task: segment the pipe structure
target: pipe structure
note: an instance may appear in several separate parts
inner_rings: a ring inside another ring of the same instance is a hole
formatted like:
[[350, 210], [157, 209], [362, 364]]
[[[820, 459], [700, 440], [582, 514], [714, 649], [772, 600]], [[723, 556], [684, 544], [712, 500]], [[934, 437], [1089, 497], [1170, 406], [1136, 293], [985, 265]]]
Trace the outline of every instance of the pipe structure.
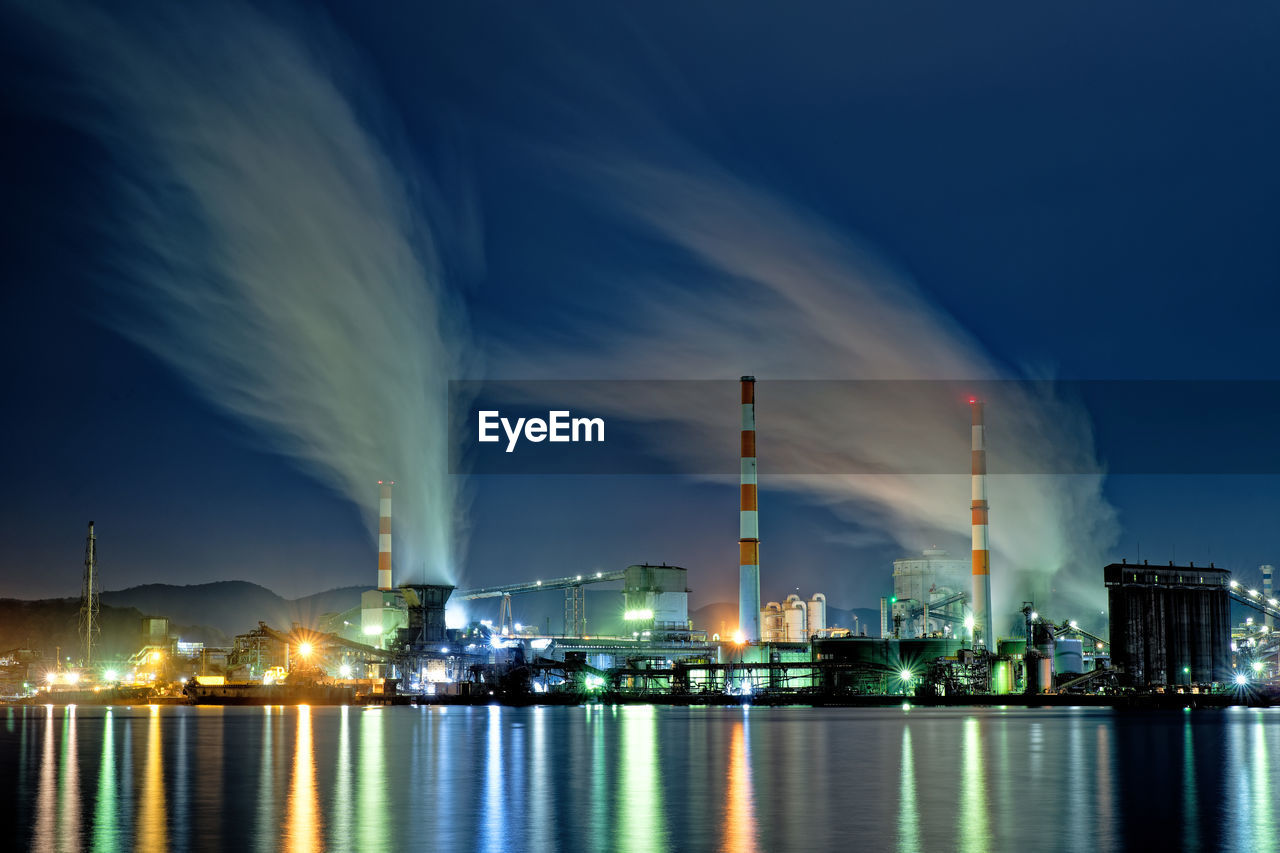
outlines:
[[975, 647], [980, 643], [985, 643], [988, 648], [992, 648], [991, 616], [990, 563], [988, 532], [988, 516], [989, 510], [986, 487], [986, 464], [984, 403], [971, 397], [972, 427], [971, 513], [972, 517], [973, 636]]
[[378, 589], [384, 591], [390, 591], [392, 587], [391, 520], [392, 487], [395, 481], [378, 481], [380, 486], [379, 552], [378, 557]]
[[755, 377], [744, 375], [741, 379], [741, 419], [740, 540], [740, 570], [739, 629], [748, 643], [759, 643], [761, 639], [760, 624], [759, 536], [758, 525], [756, 436], [755, 423]]
[[[1260, 567], [1262, 572], [1263, 582], [1263, 597], [1269, 602], [1274, 598], [1273, 583], [1273, 573], [1274, 569], [1272, 565], [1267, 564]], [[1275, 621], [1273, 616], [1269, 613], [1264, 616], [1264, 623], [1268, 631], [1274, 630], [1275, 626]]]

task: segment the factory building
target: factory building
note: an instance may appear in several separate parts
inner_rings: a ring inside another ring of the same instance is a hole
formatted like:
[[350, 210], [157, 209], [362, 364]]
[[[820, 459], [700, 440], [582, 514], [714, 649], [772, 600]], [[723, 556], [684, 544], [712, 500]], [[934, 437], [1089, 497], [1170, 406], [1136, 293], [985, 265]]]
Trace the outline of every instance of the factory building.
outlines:
[[897, 628], [897, 636], [905, 638], [924, 637], [942, 634], [948, 625], [955, 629], [957, 617], [962, 623], [963, 599], [946, 605], [940, 603], [967, 591], [970, 578], [971, 561], [950, 558], [945, 550], [933, 548], [924, 551], [920, 557], [895, 560], [893, 564], [893, 603], [889, 615], [888, 636]]
[[1212, 567], [1180, 566], [1155, 566], [1120, 563], [1104, 567], [1104, 580], [1109, 596], [1112, 660], [1127, 685], [1140, 688], [1195, 684], [1226, 683], [1232, 679], [1229, 598], [1229, 571]]
[[673, 566], [638, 564], [629, 566], [623, 572], [623, 588], [625, 619], [635, 630], [664, 634], [689, 632], [687, 568]]

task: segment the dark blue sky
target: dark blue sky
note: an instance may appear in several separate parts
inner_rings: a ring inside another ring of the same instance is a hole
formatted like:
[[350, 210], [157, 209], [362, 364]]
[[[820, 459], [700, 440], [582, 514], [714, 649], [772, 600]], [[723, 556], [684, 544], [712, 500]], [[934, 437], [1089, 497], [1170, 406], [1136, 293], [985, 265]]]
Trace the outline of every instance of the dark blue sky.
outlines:
[[[1089, 3], [1049, 8], [1016, 4], [808, 4], [784, 11], [776, 4], [408, 4], [398, 9], [334, 3], [326, 18], [297, 11], [285, 25], [351, 49], [364, 89], [381, 92], [370, 120], [402, 125], [403, 155], [436, 178], [456, 228], [438, 231], [445, 263], [480, 349], [507, 339], [564, 342], [592, 370], [590, 342], [649, 293], [617, 283], [678, 275], [685, 259], [606, 213], [601, 189], [578, 175], [622, 151], [712, 164], [858, 237], [917, 285], [934, 310], [968, 332], [998, 365], [1083, 379], [1280, 379], [1275, 329], [1280, 300], [1280, 165], [1280, 12], [1273, 7]], [[109, 154], [65, 115], [67, 60], [6, 26], [0, 144], [4, 186], [0, 436], [0, 596], [76, 595], [84, 521], [98, 521], [106, 586], [248, 578], [290, 595], [374, 579], [375, 554], [358, 512], [347, 499], [267, 449], [253, 430], [214, 407], [183, 378], [101, 320], [119, 308], [99, 280], [114, 260], [106, 247], [121, 211]], [[473, 480], [466, 582], [482, 584], [652, 560], [689, 565], [697, 599], [730, 599], [735, 581], [736, 486], [642, 477], [486, 477]], [[1279, 558], [1280, 477], [1223, 476], [1111, 476], [1105, 492], [1120, 514], [1115, 556], [1204, 561], [1246, 570]], [[770, 491], [761, 437], [764, 598], [822, 588], [837, 606], [873, 606], [902, 547], [792, 493]], [[754, 368], [725, 365], [726, 381]]]

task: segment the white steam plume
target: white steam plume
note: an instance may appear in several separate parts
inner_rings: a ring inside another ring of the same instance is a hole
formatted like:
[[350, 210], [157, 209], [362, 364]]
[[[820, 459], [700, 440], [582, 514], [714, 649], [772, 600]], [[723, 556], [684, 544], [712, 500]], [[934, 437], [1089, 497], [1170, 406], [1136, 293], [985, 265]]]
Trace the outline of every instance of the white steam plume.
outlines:
[[[712, 415], [706, 403], [663, 384], [647, 395], [630, 385], [593, 403], [630, 417], [677, 423], [695, 419], [693, 442], [656, 449], [691, 460], [709, 458], [708, 446], [735, 441], [737, 375], [751, 373], [760, 379], [969, 380], [1016, 378], [993, 363], [974, 339], [856, 241], [815, 217], [702, 161], [685, 168], [622, 160], [596, 172], [626, 219], [688, 253], [702, 269], [681, 280], [627, 282], [625, 307], [602, 338], [585, 342], [583, 352], [549, 351], [533, 340], [521, 341], [489, 363], [494, 373], [515, 376], [652, 379], [724, 377], [726, 386], [725, 418]], [[791, 489], [808, 495], [854, 523], [882, 528], [909, 554], [936, 541], [968, 558], [969, 477], [911, 473], [968, 470], [967, 401], [946, 395], [931, 401], [907, 385], [887, 383], [864, 397], [823, 397], [821, 412], [787, 405], [787, 385], [760, 385], [757, 415], [762, 489]], [[1101, 493], [1101, 474], [1063, 476], [1039, 474], [990, 477], [993, 590], [997, 611], [1008, 615], [1027, 597], [1084, 615], [1102, 603], [1101, 564], [1116, 534], [1114, 512]], [[1083, 410], [1032, 385], [1013, 384], [987, 412], [991, 464], [1010, 471], [1096, 471], [1090, 421]], [[818, 470], [838, 473], [779, 476], [773, 472]], [[762, 506], [762, 536], [768, 537], [767, 506]], [[869, 468], [885, 475], [839, 474]], [[584, 353], [590, 352], [592, 370], [583, 375]], [[705, 386], [693, 383], [689, 395], [705, 394]], [[794, 399], [814, 402], [799, 389]]]
[[[76, 70], [78, 104], [63, 115], [101, 139], [113, 156], [128, 205], [109, 227], [117, 251], [112, 275], [128, 308], [119, 327], [170, 363], [215, 403], [262, 430], [272, 444], [359, 506], [372, 532], [376, 530], [378, 479], [395, 479], [395, 580], [453, 580], [459, 563], [460, 500], [448, 467], [447, 380], [458, 373], [464, 338], [461, 314], [448, 300], [423, 210], [426, 195], [386, 140], [369, 127], [378, 98], [356, 78], [350, 58], [323, 28], [312, 28], [311, 41], [246, 6], [157, 6], [133, 16], [41, 1], [25, 10]], [[372, 585], [376, 562], [371, 548], [368, 577]]]

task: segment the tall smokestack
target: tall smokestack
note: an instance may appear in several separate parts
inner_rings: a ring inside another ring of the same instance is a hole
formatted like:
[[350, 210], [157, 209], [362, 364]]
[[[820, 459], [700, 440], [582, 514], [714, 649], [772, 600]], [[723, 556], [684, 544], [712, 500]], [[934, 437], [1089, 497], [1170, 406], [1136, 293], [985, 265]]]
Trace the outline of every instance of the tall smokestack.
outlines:
[[392, 589], [391, 534], [391, 509], [393, 481], [379, 481], [380, 493], [379, 549], [378, 560], [378, 590], [388, 591]]
[[741, 379], [741, 417], [740, 544], [740, 573], [739, 628], [748, 643], [759, 643], [761, 638], [760, 623], [759, 544], [758, 520], [755, 412], [755, 377], [744, 375]]
[[974, 398], [970, 398], [972, 414], [972, 493], [971, 498], [973, 599], [972, 603], [975, 645], [981, 640], [988, 649], [994, 648], [991, 629], [991, 597], [989, 574], [988, 505], [986, 487], [986, 465], [984, 403]]
[[[1262, 572], [1263, 580], [1263, 596], [1269, 602], [1274, 598], [1273, 583], [1273, 566], [1268, 564], [1260, 567]], [[1274, 617], [1268, 614], [1264, 618], [1264, 624], [1269, 631], [1274, 630], [1275, 626], [1274, 621]]]

